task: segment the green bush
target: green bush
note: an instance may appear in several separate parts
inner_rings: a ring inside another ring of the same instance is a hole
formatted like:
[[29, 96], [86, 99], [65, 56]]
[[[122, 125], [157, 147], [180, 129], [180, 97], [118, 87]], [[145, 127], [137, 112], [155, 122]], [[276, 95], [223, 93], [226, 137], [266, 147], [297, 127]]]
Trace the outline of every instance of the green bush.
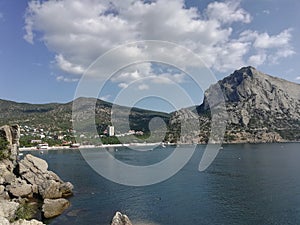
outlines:
[[36, 214], [38, 209], [38, 205], [35, 203], [21, 203], [15, 214], [15, 220], [23, 219], [28, 220], [34, 218], [35, 214]]

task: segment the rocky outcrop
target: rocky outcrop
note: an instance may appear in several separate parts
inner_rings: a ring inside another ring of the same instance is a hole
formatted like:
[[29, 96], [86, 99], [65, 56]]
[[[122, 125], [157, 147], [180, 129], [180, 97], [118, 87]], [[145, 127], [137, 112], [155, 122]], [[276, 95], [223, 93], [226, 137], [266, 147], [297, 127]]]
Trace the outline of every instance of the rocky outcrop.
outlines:
[[112, 225], [132, 225], [131, 221], [129, 219], [127, 216], [128, 215], [123, 214], [119, 212], [116, 212], [116, 213], [113, 218], [111, 224]]
[[44, 199], [55, 199], [65, 197], [72, 195], [73, 186], [70, 182], [65, 183], [54, 173], [52, 171], [48, 171], [48, 166], [47, 162], [43, 160], [29, 154], [24, 157], [24, 159], [19, 162], [19, 173], [22, 178], [32, 185], [33, 192], [39, 194]]
[[23, 220], [23, 219], [16, 221], [12, 223], [8, 222], [10, 221], [5, 218], [0, 216], [0, 224], [3, 225], [43, 225], [43, 223], [34, 219], [29, 221], [27, 220]]
[[[60, 177], [53, 172], [48, 170], [48, 163], [44, 160], [29, 154], [24, 157], [25, 158], [18, 162], [19, 129], [19, 125], [13, 126], [4, 126], [0, 128], [0, 137], [4, 140], [7, 145], [5, 148], [0, 149], [1, 153], [0, 164], [0, 224], [27, 225], [44, 224], [36, 220], [30, 220], [30, 221], [19, 219], [23, 217], [20, 213], [28, 201], [38, 203], [42, 199], [44, 203], [43, 207], [44, 218], [48, 218], [60, 215], [69, 205], [69, 201], [63, 198], [72, 195], [73, 187], [71, 183], [62, 181]], [[12, 223], [9, 221], [15, 221]]]
[[11, 201], [9, 201], [1, 199], [0, 202], [0, 217], [3, 217], [9, 220], [13, 220], [15, 216], [15, 213], [19, 206], [19, 203]]
[[[211, 121], [210, 109], [217, 106], [220, 100], [217, 90], [221, 89], [226, 106], [226, 113], [228, 114], [227, 125], [224, 140], [229, 143], [244, 143], [248, 142], [253, 143], [296, 141], [300, 141], [300, 85], [278, 78], [263, 73], [252, 67], [243, 67], [217, 83], [211, 86], [205, 92], [203, 103], [196, 108], [199, 116], [199, 123], [201, 127], [198, 135], [199, 139], [198, 143], [203, 143], [207, 142], [210, 135]], [[173, 124], [178, 122], [175, 112], [170, 120]], [[186, 143], [191, 143], [190, 139], [186, 138]], [[188, 135], [182, 134], [181, 140]], [[185, 115], [190, 115], [190, 113], [185, 112]], [[193, 118], [193, 115], [187, 118]]]
[[63, 211], [68, 208], [70, 204], [68, 200], [61, 198], [59, 199], [45, 199], [44, 202], [42, 209], [45, 218], [51, 218], [59, 215], [62, 214]]
[[15, 164], [17, 159], [19, 142], [20, 134], [20, 129], [18, 125], [13, 125], [11, 126], [5, 125], [1, 127], [0, 128], [0, 137], [4, 139], [8, 142], [8, 145], [6, 149], [0, 149], [0, 151], [5, 151], [5, 152], [11, 161]]

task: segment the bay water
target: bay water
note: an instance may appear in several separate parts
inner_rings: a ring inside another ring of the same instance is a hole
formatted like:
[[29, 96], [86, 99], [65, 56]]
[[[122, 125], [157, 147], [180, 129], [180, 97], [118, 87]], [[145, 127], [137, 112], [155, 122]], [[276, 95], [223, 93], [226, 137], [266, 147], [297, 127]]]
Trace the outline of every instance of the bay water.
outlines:
[[[47, 224], [56, 225], [84, 225], [88, 224], [99, 225], [109, 225], [115, 212], [119, 211], [129, 216], [133, 224], [142, 225], [150, 224], [157, 225], [205, 225], [210, 224], [251, 225], [300, 224], [300, 143], [288, 143], [286, 144], [245, 144], [225, 145], [209, 168], [203, 172], [198, 172], [198, 166], [204, 150], [205, 145], [198, 145], [194, 154], [189, 162], [174, 176], [160, 183], [142, 187], [134, 187], [117, 184], [110, 181], [97, 174], [87, 163], [82, 156], [79, 150], [60, 150], [46, 151], [40, 155], [38, 151], [30, 153], [46, 160], [49, 165], [49, 169], [55, 172], [65, 181], [70, 181], [74, 186], [74, 196], [70, 197], [71, 207], [60, 216], [46, 221]], [[97, 151], [109, 151], [115, 158], [132, 165], [149, 165], [162, 160], [172, 154], [175, 147], [168, 146], [164, 147], [158, 147], [151, 151], [136, 151], [123, 147], [104, 149], [88, 149], [93, 153]]]

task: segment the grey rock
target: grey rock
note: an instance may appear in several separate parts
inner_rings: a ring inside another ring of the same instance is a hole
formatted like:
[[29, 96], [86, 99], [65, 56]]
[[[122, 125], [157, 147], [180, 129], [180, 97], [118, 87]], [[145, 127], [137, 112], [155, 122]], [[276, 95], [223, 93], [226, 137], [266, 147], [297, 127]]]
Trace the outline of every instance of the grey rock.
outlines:
[[7, 126], [9, 125], [5, 125], [0, 127], [0, 136], [4, 137], [8, 142], [8, 147], [6, 150], [2, 150], [2, 151], [6, 151], [8, 155], [10, 160], [15, 164], [17, 160], [18, 152], [19, 154], [18, 148], [19, 144], [20, 132], [20, 127], [17, 125]]
[[58, 182], [53, 180], [50, 180], [46, 181], [37, 187], [39, 187], [39, 192], [41, 195], [43, 199], [52, 199], [61, 198], [62, 196], [62, 192], [60, 190], [60, 185], [62, 185]]
[[14, 219], [15, 213], [19, 206], [19, 203], [7, 200], [0, 199], [0, 217], [3, 217], [9, 220]]
[[52, 199], [64, 197], [72, 195], [73, 186], [70, 182], [65, 183], [54, 173], [52, 171], [48, 171], [48, 166], [47, 162], [41, 159], [28, 154], [24, 158], [24, 159], [19, 162], [19, 172], [22, 178], [32, 185], [32, 189], [35, 194], [37, 192], [41, 195], [43, 199], [47, 198]]
[[61, 198], [59, 199], [44, 199], [44, 203], [42, 207], [42, 210], [45, 218], [51, 218], [57, 216], [61, 214], [68, 208], [70, 204], [68, 200]]
[[127, 216], [128, 215], [123, 214], [119, 212], [116, 212], [116, 213], [113, 218], [111, 224], [112, 225], [132, 225], [131, 221], [129, 219]]
[[13, 225], [43, 225], [45, 224], [41, 222], [34, 219], [29, 221], [28, 220], [24, 220], [23, 219], [16, 221], [10, 224]]
[[[199, 137], [199, 143], [207, 142], [210, 135], [210, 130], [212, 123], [210, 112], [211, 110], [222, 109], [228, 114], [228, 117], [224, 117], [222, 111], [219, 110], [217, 114], [217, 123], [226, 123], [225, 142], [235, 143], [248, 142], [272, 142], [295, 141], [300, 141], [300, 85], [298, 84], [268, 75], [261, 72], [252, 67], [245, 67], [235, 71], [229, 76], [221, 80], [216, 84], [212, 85], [205, 91], [203, 103], [197, 107], [198, 116], [201, 127]], [[183, 133], [180, 138], [187, 143], [192, 143], [187, 135]], [[170, 125], [175, 122], [179, 124], [176, 120], [177, 113], [174, 113], [170, 121]], [[170, 133], [174, 136], [179, 131], [178, 125]], [[224, 99], [226, 108], [220, 108], [222, 98]], [[195, 118], [189, 113], [184, 113], [190, 118]]]
[[64, 182], [66, 183], [62, 183], [60, 186], [60, 192], [62, 193], [62, 197], [68, 197], [72, 195], [73, 194], [72, 191], [74, 187], [70, 182]]
[[0, 224], [3, 225], [10, 225], [10, 222], [5, 218], [1, 216], [0, 217]]
[[11, 193], [13, 196], [18, 197], [27, 197], [32, 196], [33, 192], [32, 189], [32, 185], [28, 184], [27, 184], [25, 180], [20, 180], [22, 179], [18, 178], [12, 184], [7, 186], [6, 188], [10, 194]]
[[0, 195], [4, 193], [5, 190], [5, 186], [1, 185], [0, 186]]

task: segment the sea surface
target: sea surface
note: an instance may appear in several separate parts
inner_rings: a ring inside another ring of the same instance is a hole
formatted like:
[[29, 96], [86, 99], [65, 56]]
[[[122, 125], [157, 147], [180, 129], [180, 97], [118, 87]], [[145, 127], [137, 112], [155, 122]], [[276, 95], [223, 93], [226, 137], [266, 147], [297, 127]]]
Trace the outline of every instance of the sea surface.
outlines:
[[[79, 150], [44, 151], [44, 155], [37, 152], [30, 152], [44, 159], [49, 163], [49, 169], [59, 174], [61, 178], [74, 184], [74, 196], [70, 198], [71, 206], [63, 215], [45, 222], [52, 225], [84, 225], [88, 224], [99, 225], [109, 225], [114, 213], [118, 211], [127, 214], [134, 224], [173, 225], [207, 225], [211, 224], [246, 225], [300, 224], [300, 143], [290, 143], [288, 144], [247, 144], [225, 145], [209, 168], [203, 172], [198, 172], [198, 166], [205, 146], [199, 145], [190, 161], [174, 176], [163, 182], [153, 185], [142, 187], [132, 187], [114, 183], [104, 178], [91, 169], [82, 156]], [[141, 152], [119, 147], [107, 149], [114, 157], [126, 163], [134, 165], [148, 165], [160, 161], [172, 154], [174, 147], [169, 146], [165, 148], [159, 147], [151, 151]], [[107, 151], [104, 149], [90, 149], [92, 155], [96, 151]]]

